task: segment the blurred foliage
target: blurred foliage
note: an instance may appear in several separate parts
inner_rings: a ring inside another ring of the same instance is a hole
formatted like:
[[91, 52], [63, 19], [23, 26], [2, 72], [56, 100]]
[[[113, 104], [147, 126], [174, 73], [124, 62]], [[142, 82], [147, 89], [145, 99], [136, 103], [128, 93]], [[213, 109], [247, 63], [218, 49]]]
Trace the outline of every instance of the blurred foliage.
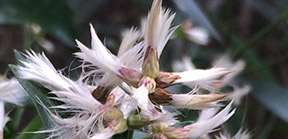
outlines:
[[[237, 112], [227, 124], [234, 133], [242, 126], [253, 132], [254, 138], [288, 138], [288, 123], [287, 92], [288, 82], [288, 27], [287, 23], [288, 11], [288, 2], [284, 0], [201, 0], [166, 0], [162, 3], [177, 13], [174, 25], [184, 24], [186, 20], [192, 21], [193, 25], [204, 27], [209, 31], [211, 37], [207, 46], [201, 46], [189, 41], [184, 35], [181, 26], [177, 31], [166, 47], [160, 59], [160, 69], [171, 72], [171, 63], [185, 55], [189, 55], [198, 68], [208, 68], [212, 60], [229, 51], [233, 59], [244, 59], [247, 63], [247, 67], [238, 80], [251, 82], [253, 90], [243, 101], [242, 105], [237, 108]], [[90, 40], [88, 23], [92, 23], [100, 37], [114, 54], [119, 47], [122, 31], [132, 26], [139, 27], [141, 19], [147, 14], [152, 0], [40, 0], [0, 0], [0, 53], [1, 73], [7, 71], [7, 57], [12, 65], [15, 60], [10, 54], [14, 48], [19, 50], [32, 49], [40, 51], [45, 51], [52, 63], [59, 69], [65, 68], [68, 76], [75, 78], [79, 73], [73, 69], [79, 65], [71, 53], [78, 51], [73, 40], [78, 39], [88, 45]], [[15, 134], [23, 131], [34, 131], [41, 130], [43, 126], [37, 124], [40, 120], [37, 116], [29, 123], [24, 124], [20, 121], [33, 114], [23, 112], [27, 108], [16, 108], [12, 113], [17, 120], [10, 121], [6, 127], [4, 135], [8, 138], [15, 138]], [[197, 112], [184, 111], [183, 116], [191, 121], [195, 120]], [[19, 139], [32, 137], [21, 133]], [[36, 93], [41, 93], [41, 89], [36, 87]], [[31, 83], [23, 81], [22, 85]], [[176, 89], [181, 93], [181, 88]], [[45, 117], [45, 111], [41, 118]], [[39, 107], [38, 111], [42, 111]]]

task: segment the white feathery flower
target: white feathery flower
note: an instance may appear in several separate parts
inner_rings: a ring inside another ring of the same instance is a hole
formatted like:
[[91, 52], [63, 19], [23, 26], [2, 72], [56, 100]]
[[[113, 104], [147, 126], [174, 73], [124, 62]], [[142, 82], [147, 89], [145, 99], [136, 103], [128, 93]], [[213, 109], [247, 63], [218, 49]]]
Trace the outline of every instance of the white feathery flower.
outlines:
[[[201, 121], [209, 120], [211, 118], [219, 111], [219, 107], [215, 108], [210, 108], [201, 110], [201, 112], [200, 112], [197, 120], [198, 122]], [[205, 139], [210, 139], [210, 138], [209, 134], [205, 134], [203, 135], [202, 135], [198, 138]]]
[[87, 47], [77, 40], [76, 41], [78, 47], [80, 48], [81, 52], [78, 52], [74, 54], [85, 62], [88, 62], [101, 69], [98, 70], [105, 71], [109, 71], [109, 72], [114, 74], [119, 75], [118, 68], [119, 70], [122, 66], [119, 61], [117, 57], [110, 52], [102, 43], [98, 37], [92, 25], [90, 23], [90, 28], [92, 39], [91, 43], [92, 47], [91, 49], [87, 48]]
[[211, 118], [202, 121], [198, 121], [195, 123], [182, 127], [176, 127], [170, 126], [164, 123], [165, 124], [154, 124], [152, 125], [152, 129], [154, 133], [160, 133], [164, 134], [167, 138], [197, 138], [199, 137], [207, 134], [214, 131], [213, 129], [214, 129], [225, 122], [234, 114], [235, 110], [235, 109], [231, 111], [231, 107], [233, 102], [230, 102], [226, 107], [217, 114]]
[[227, 95], [223, 94], [210, 94], [204, 95], [186, 94], [175, 94], [171, 96], [172, 100], [169, 103], [169, 105], [176, 107], [182, 108], [195, 109], [205, 109], [207, 108], [218, 107], [222, 105], [217, 103], [217, 102], [224, 98]]
[[188, 132], [187, 137], [189, 137], [196, 138], [209, 133], [213, 131], [213, 129], [217, 127], [225, 122], [234, 114], [235, 110], [235, 109], [231, 111], [231, 108], [233, 101], [232, 101], [222, 110], [217, 114], [211, 118], [203, 121], [197, 121], [196, 123], [189, 125], [188, 125], [183, 128], [187, 128], [190, 129], [189, 134]]
[[122, 64], [129, 68], [137, 70], [141, 70], [140, 69], [142, 66], [144, 55], [143, 57], [144, 53], [144, 49], [143, 51], [144, 44], [145, 43], [141, 42], [137, 44], [130, 49], [126, 51], [123, 55], [119, 56], [119, 59]]
[[[55, 106], [51, 106], [49, 110], [43, 103], [42, 105], [46, 110], [50, 116], [50, 120], [52, 127], [49, 129], [37, 132], [35, 133], [50, 133], [49, 138], [54, 138], [56, 137], [65, 139], [76, 138], [74, 139], [83, 138], [87, 138], [93, 135], [93, 133], [97, 132], [97, 123], [102, 122], [101, 117], [104, 111], [102, 108], [104, 106], [99, 102], [93, 98], [88, 88], [83, 87], [82, 88], [80, 84], [77, 91], [68, 91], [64, 90], [60, 91], [55, 91], [49, 92], [56, 95], [58, 97], [52, 97], [49, 99], [54, 99], [63, 102], [62, 104]], [[72, 114], [73, 112], [73, 115], [67, 118], [63, 118], [57, 113], [52, 113], [50, 109], [56, 109], [63, 114], [63, 113]], [[81, 87], [81, 92], [80, 90]]]
[[82, 112], [83, 113], [92, 113], [96, 114], [100, 112], [99, 108], [103, 105], [94, 98], [93, 97], [89, 91], [84, 91], [84, 90], [80, 92], [56, 91], [49, 92], [56, 95], [58, 97], [51, 97], [51, 99], [59, 100], [60, 101], [64, 102], [64, 104], [56, 106], [51, 107], [53, 108], [62, 109], [65, 111], [69, 112], [73, 110]]
[[152, 117], [150, 117], [150, 122], [151, 120], [152, 124], [160, 124], [175, 125], [178, 121], [179, 123], [179, 121], [175, 119], [175, 117], [177, 114], [178, 113], [173, 113], [165, 110], [163, 109], [161, 113], [156, 110], [155, 109], [154, 113]]
[[[37, 81], [51, 90], [50, 94], [51, 93], [56, 95], [56, 97], [52, 97], [49, 99], [55, 99], [64, 103], [56, 106], [52, 106], [51, 109], [57, 109], [60, 111], [67, 113], [75, 113], [75, 115], [71, 117], [65, 119], [55, 115], [47, 108], [45, 109], [50, 113], [52, 120], [52, 124], [55, 125], [54, 129], [47, 130], [41, 132], [50, 132], [52, 137], [57, 137], [70, 138], [75, 136], [75, 138], [82, 137], [87, 138], [89, 132], [94, 133], [90, 131], [95, 127], [93, 126], [100, 117], [99, 115], [104, 111], [100, 108], [104, 106], [94, 98], [91, 93], [89, 87], [84, 84], [80, 82], [77, 83], [65, 77], [57, 72], [49, 61], [44, 54], [40, 55], [33, 53], [33, 55], [31, 54], [29, 58], [27, 55], [27, 62], [25, 61], [22, 62], [25, 67], [18, 66], [18, 69], [22, 78]], [[43, 74], [37, 74], [41, 73], [41, 69], [45, 69], [45, 73], [50, 73], [51, 77], [47, 80], [42, 79], [44, 78]], [[53, 80], [57, 80], [59, 81], [54, 81], [60, 84], [55, 84]], [[31, 77], [24, 74], [26, 74], [34, 75]], [[20, 71], [20, 69], [24, 69], [26, 71]], [[44, 103], [42, 106], [45, 108]]]
[[246, 65], [244, 61], [240, 60], [234, 63], [232, 62], [228, 56], [229, 55], [225, 55], [221, 57], [214, 61], [213, 66], [215, 68], [220, 67], [218, 68], [222, 67], [220, 68], [226, 68], [230, 70], [232, 72], [228, 74], [223, 77], [223, 79], [221, 79], [222, 85], [223, 86], [224, 86], [230, 83], [231, 80], [236, 76], [243, 70], [244, 70], [245, 66]]
[[122, 33], [123, 37], [119, 48], [117, 56], [119, 57], [123, 55], [125, 52], [129, 50], [133, 47], [134, 47], [134, 46], [136, 42], [141, 36], [140, 32], [134, 28], [129, 29], [131, 30], [127, 30]]
[[[123, 52], [123, 54], [119, 56], [119, 61], [125, 66], [132, 69], [139, 70], [139, 73], [143, 62], [143, 52], [144, 54], [142, 47], [143, 49], [143, 42], [136, 44], [135, 46], [125, 52]], [[113, 88], [119, 85], [124, 81], [117, 76], [118, 75], [112, 74], [106, 73], [108, 74], [104, 74], [104, 76], [100, 79], [98, 84], [101, 86], [111, 87]]]
[[236, 105], [240, 105], [241, 103], [242, 98], [250, 92], [251, 88], [250, 86], [246, 85], [242, 87], [238, 86], [233, 86], [233, 91], [229, 93], [228, 94], [227, 99], [234, 100], [234, 104]]
[[[122, 54], [119, 58], [120, 63], [124, 65], [124, 66], [134, 70], [139, 70], [139, 74], [140, 72], [143, 61], [143, 52], [144, 54], [142, 47], [143, 49], [143, 42], [137, 44], [136, 45], [127, 51]], [[108, 87], [108, 86], [113, 88], [119, 85], [124, 81], [117, 76], [118, 75], [112, 74], [106, 73], [108, 74], [104, 74], [103, 78], [99, 81], [99, 85]]]
[[34, 132], [37, 133], [49, 133], [51, 134], [47, 137], [48, 139], [52, 138], [71, 139], [81, 139], [88, 138], [93, 135], [97, 128], [93, 128], [96, 122], [96, 118], [92, 116], [89, 117], [88, 115], [79, 115], [67, 118], [62, 118], [53, 114], [50, 111], [50, 120], [52, 123], [52, 127], [51, 128], [46, 130]]
[[33, 51], [31, 51], [31, 53], [27, 51], [26, 60], [20, 62], [24, 65], [22, 66], [18, 66], [18, 74], [19, 72], [21, 78], [35, 81], [36, 82], [40, 83], [47, 88], [51, 90], [69, 90], [70, 86], [67, 82], [68, 78], [64, 77], [62, 74], [58, 73], [46, 56], [42, 52], [41, 54], [37, 54]]
[[181, 61], [178, 61], [174, 62], [172, 66], [174, 72], [175, 71], [180, 72], [188, 70], [192, 70], [196, 69], [196, 68], [191, 60], [191, 58], [187, 56], [184, 56]]
[[12, 103], [18, 105], [22, 105], [25, 100], [27, 99], [28, 95], [16, 79], [13, 78], [13, 79], [8, 80], [1, 83], [0, 84], [0, 101], [5, 102]]
[[[132, 40], [128, 40], [128, 37], [132, 37], [130, 36], [136, 33], [131, 29], [129, 33], [125, 36], [119, 52], [119, 58], [112, 54], [102, 43], [99, 39], [92, 25], [90, 25], [91, 29], [92, 43], [92, 49], [87, 48], [87, 47], [77, 40], [76, 41], [77, 44], [81, 51], [74, 54], [84, 61], [90, 63], [100, 69], [90, 71], [85, 75], [87, 76], [91, 75], [95, 73], [104, 73], [104, 74], [103, 78], [99, 81], [98, 82], [99, 85], [113, 88], [120, 84], [120, 83], [124, 81], [118, 78], [123, 76], [122, 75], [121, 71], [124, 71], [123, 68], [127, 69], [126, 67], [130, 68], [134, 70], [138, 70], [141, 66], [143, 59], [143, 42], [142, 42], [135, 44], [136, 38], [136, 37]], [[126, 46], [128, 45], [133, 45], [131, 46]], [[130, 48], [129, 50], [127, 49]], [[125, 50], [126, 52], [123, 51]], [[118, 76], [120, 77], [115, 77]]]
[[146, 22], [147, 23], [143, 22], [144, 23], [142, 26], [144, 34], [144, 38], [145, 46], [146, 47], [150, 46], [154, 48], [158, 51], [158, 58], [159, 58], [161, 54], [163, 49], [164, 49], [165, 45], [177, 27], [170, 28], [172, 22], [175, 16], [175, 14], [171, 14], [169, 9], [167, 10], [166, 10], [161, 7], [162, 3], [162, 0], [154, 0], [152, 6], [151, 10], [148, 15]]
[[209, 35], [208, 31], [203, 28], [199, 27], [194, 27], [190, 28], [184, 29], [184, 32], [189, 40], [191, 40], [191, 41], [201, 45], [207, 45], [207, 44], [209, 40]]
[[243, 131], [242, 127], [234, 136], [232, 139], [248, 139], [252, 138], [251, 135], [247, 130]]
[[203, 121], [207, 120], [211, 118], [218, 112], [219, 108], [218, 107], [216, 108], [210, 108], [201, 110], [201, 112], [199, 114], [197, 121]]
[[154, 105], [150, 100], [148, 96], [149, 92], [149, 89], [147, 88], [143, 85], [138, 88], [132, 91], [133, 92], [132, 97], [133, 98], [136, 100], [137, 104], [141, 109], [141, 114], [142, 114], [146, 116], [151, 116], [153, 115]]
[[[58, 99], [63, 98], [63, 102], [66, 99], [71, 98], [71, 102], [73, 99], [80, 98], [89, 99], [94, 102], [93, 103], [97, 104], [98, 103], [99, 104], [92, 96], [88, 87], [80, 83], [76, 83], [68, 78], [57, 72], [56, 70], [51, 63], [43, 53], [41, 55], [36, 53], [32, 51], [32, 54], [28, 52], [29, 56], [25, 57], [28, 59], [25, 61], [20, 61], [25, 65], [23, 66], [18, 66], [18, 71], [20, 75], [20, 77], [25, 79], [32, 80], [36, 82], [38, 82], [52, 91], [51, 93], [53, 93], [59, 97]], [[76, 98], [72, 97], [76, 96]]]
[[220, 134], [220, 136], [216, 136], [216, 139], [248, 139], [252, 138], [250, 133], [246, 130], [247, 131], [243, 131], [242, 127], [236, 134], [232, 137], [228, 135]]
[[[121, 89], [118, 87], [117, 87], [111, 91], [111, 94], [114, 94], [116, 96], [114, 104], [114, 106], [121, 110], [123, 114], [123, 116], [125, 119], [137, 109], [137, 101], [127, 94]], [[127, 89], [130, 87], [126, 87]]]
[[90, 138], [88, 139], [108, 139], [112, 137], [115, 133], [116, 132], [114, 132], [108, 128], [107, 128], [103, 130], [97, 133], [96, 133]]
[[176, 72], [172, 74], [179, 76], [181, 78], [174, 81], [173, 84], [184, 84], [192, 88], [197, 87], [198, 85], [198, 87], [210, 90], [212, 90], [209, 88], [213, 88], [211, 86], [212, 83], [216, 83], [219, 81], [216, 79], [226, 74], [230, 73], [230, 71], [228, 69], [224, 68], [210, 68], [212, 69], [202, 70], [200, 69], [190, 70], [182, 72]]

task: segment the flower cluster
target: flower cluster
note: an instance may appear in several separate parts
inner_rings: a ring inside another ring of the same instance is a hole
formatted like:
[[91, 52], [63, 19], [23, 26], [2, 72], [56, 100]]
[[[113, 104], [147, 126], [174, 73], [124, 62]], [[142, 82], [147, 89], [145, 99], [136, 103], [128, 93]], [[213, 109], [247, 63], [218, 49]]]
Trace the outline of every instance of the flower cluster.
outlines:
[[[159, 59], [164, 48], [167, 42], [177, 27], [170, 27], [175, 15], [168, 9], [161, 8], [162, 0], [154, 0], [150, 11], [146, 19], [142, 23], [141, 29], [139, 30], [133, 28], [125, 32], [117, 55], [112, 54], [99, 39], [92, 25], [90, 27], [92, 39], [90, 49], [76, 39], [77, 46], [81, 50], [75, 54], [82, 62], [82, 73], [77, 81], [73, 81], [56, 70], [44, 54], [38, 54], [32, 51], [27, 53], [25, 60], [21, 61], [22, 65], [17, 68], [21, 78], [34, 81], [49, 89], [51, 94], [55, 95], [49, 99], [60, 101], [59, 105], [45, 108], [50, 116], [51, 128], [38, 133], [51, 133], [48, 138], [62, 138], [66, 139], [70, 138], [81, 139], [85, 138], [98, 139], [109, 138], [116, 134], [124, 132], [130, 129], [138, 129], [148, 133], [154, 138], [192, 138], [202, 137], [213, 131], [217, 127], [225, 122], [234, 114], [235, 110], [232, 110], [232, 101], [223, 109], [219, 113], [220, 102], [228, 98], [234, 99], [234, 96], [229, 97], [225, 94], [217, 93], [224, 86], [238, 73], [243, 69], [245, 64], [241, 61], [234, 64], [230, 61], [230, 65], [215, 64], [213, 68], [204, 70], [191, 68], [186, 68], [179, 72], [170, 72], [160, 71], [159, 64]], [[201, 110], [200, 118], [194, 123], [183, 126], [176, 126], [179, 122], [176, 117], [177, 112], [169, 112], [161, 106], [166, 106], [180, 108], [186, 108], [194, 110]], [[180, 94], [169, 92], [166, 88], [178, 84], [185, 85], [191, 88], [192, 91]], [[204, 89], [206, 93], [202, 93]]]

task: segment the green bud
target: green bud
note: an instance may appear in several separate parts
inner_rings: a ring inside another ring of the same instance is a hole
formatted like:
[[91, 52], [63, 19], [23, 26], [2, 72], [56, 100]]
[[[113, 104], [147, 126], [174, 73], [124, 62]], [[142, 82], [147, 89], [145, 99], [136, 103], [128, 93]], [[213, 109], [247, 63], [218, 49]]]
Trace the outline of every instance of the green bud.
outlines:
[[159, 73], [159, 64], [157, 51], [156, 49], [151, 47], [152, 46], [149, 46], [146, 51], [144, 58], [144, 61], [142, 65], [142, 70], [143, 76], [147, 76], [153, 79], [156, 79], [154, 78], [158, 77]]
[[124, 118], [122, 118], [118, 120], [117, 119], [118, 123], [114, 126], [113, 126], [112, 130], [116, 133], [120, 133], [124, 132], [128, 129], [127, 122]]
[[168, 139], [164, 134], [160, 133], [156, 133], [153, 137], [153, 139]]
[[141, 128], [150, 124], [150, 119], [148, 117], [141, 115], [131, 115], [127, 118], [128, 126], [128, 127], [133, 129], [137, 129]]
[[105, 109], [104, 117], [104, 120], [108, 122], [108, 123], [111, 122], [116, 119], [120, 119], [123, 118], [123, 114], [122, 111], [118, 110], [120, 109], [114, 108], [109, 108], [111, 107]]

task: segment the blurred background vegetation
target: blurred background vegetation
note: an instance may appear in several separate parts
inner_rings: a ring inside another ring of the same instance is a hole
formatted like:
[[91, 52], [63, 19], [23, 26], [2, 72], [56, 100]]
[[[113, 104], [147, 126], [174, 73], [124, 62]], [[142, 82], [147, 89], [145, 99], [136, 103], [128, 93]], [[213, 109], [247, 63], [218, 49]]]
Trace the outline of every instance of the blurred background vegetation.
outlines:
[[[288, 46], [288, 1], [283, 0], [171, 0], [163, 0], [163, 5], [172, 9], [177, 14], [173, 25], [182, 25], [189, 21], [194, 26], [204, 27], [209, 33], [209, 42], [204, 47], [188, 40], [185, 36], [181, 26], [176, 32], [165, 48], [160, 60], [161, 70], [172, 71], [171, 64], [185, 55], [189, 55], [198, 68], [209, 68], [212, 61], [218, 56], [229, 53], [233, 60], [241, 59], [245, 60], [247, 64], [246, 68], [238, 78], [244, 83], [251, 84], [252, 90], [250, 94], [244, 98], [241, 106], [237, 107], [237, 112], [227, 123], [228, 130], [233, 134], [241, 127], [252, 132], [253, 138], [260, 139], [276, 138], [281, 139], [288, 138]], [[90, 42], [89, 23], [93, 24], [100, 38], [112, 52], [116, 53], [120, 44], [122, 31], [131, 27], [140, 27], [141, 20], [148, 12], [153, 0], [0, 0], [0, 73], [12, 76], [8, 68], [8, 64], [16, 63], [13, 50], [16, 49], [22, 52], [31, 49], [38, 51], [44, 51], [57, 69], [63, 69], [68, 76], [75, 78], [79, 72], [76, 68], [79, 64], [73, 55], [77, 50], [74, 40], [78, 39], [89, 47]], [[42, 123], [31, 103], [26, 107], [17, 107], [11, 113], [12, 120], [8, 123], [4, 134], [6, 138], [14, 138], [19, 135], [21, 131], [33, 131], [41, 129]], [[18, 138], [30, 138], [28, 134], [22, 135]], [[186, 118], [190, 118], [189, 111]]]

